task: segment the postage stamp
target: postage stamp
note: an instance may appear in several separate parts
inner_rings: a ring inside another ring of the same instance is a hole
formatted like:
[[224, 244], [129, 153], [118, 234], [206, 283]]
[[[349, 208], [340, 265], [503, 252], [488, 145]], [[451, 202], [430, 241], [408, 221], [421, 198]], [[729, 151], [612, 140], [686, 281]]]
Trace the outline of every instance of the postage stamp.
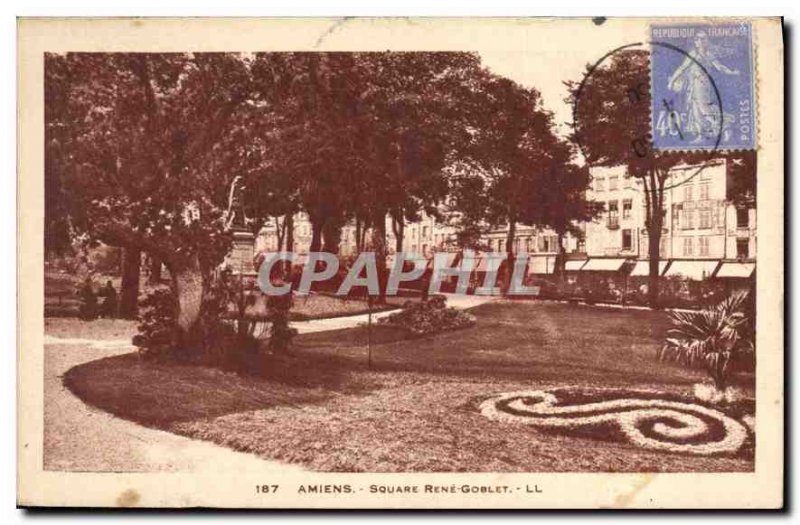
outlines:
[[651, 25], [652, 123], [653, 145], [656, 150], [714, 150], [751, 149], [756, 147], [757, 122], [754, 95], [754, 81], [752, 51], [752, 28], [748, 22], [719, 24]]

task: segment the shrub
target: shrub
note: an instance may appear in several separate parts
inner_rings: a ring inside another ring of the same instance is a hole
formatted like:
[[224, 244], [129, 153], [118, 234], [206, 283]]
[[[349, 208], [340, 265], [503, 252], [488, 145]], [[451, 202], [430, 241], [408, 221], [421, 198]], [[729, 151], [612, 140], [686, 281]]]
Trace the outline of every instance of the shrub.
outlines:
[[213, 280], [204, 296], [200, 315], [196, 327], [191, 333], [182, 335], [177, 327], [175, 315], [177, 311], [176, 297], [170, 288], [157, 288], [143, 300], [137, 334], [133, 339], [133, 344], [139, 347], [140, 354], [144, 356], [179, 360], [230, 369], [243, 370], [256, 366], [258, 346], [247, 321], [241, 319], [225, 320], [231, 301], [240, 294], [233, 281], [222, 276]]
[[754, 343], [752, 326], [753, 320], [752, 315], [748, 315], [748, 293], [738, 291], [716, 305], [697, 312], [669, 312], [673, 327], [668, 333], [668, 337], [658, 353], [659, 360], [668, 361], [675, 361], [691, 367], [702, 367], [712, 379], [717, 390], [724, 390], [731, 374], [737, 366], [749, 365], [754, 357]]
[[421, 335], [462, 328], [470, 326], [475, 322], [475, 317], [464, 311], [446, 307], [446, 298], [441, 295], [434, 295], [423, 301], [415, 303], [408, 302], [404, 305], [403, 310], [378, 320], [378, 324], [402, 327], [417, 335]]
[[150, 357], [167, 355], [177, 347], [178, 339], [178, 333], [175, 323], [176, 304], [174, 294], [168, 288], [157, 288], [147, 295], [141, 304], [140, 313], [140, 322], [138, 326], [138, 333], [133, 339], [133, 344], [138, 347], [141, 355]]

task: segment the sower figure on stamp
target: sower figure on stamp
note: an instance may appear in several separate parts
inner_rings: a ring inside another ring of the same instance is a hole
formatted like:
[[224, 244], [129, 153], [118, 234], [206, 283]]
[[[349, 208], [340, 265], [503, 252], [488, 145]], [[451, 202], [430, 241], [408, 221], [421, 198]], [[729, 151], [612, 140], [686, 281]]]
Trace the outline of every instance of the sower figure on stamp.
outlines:
[[694, 142], [700, 142], [706, 133], [708, 137], [719, 135], [720, 118], [724, 127], [726, 123], [725, 115], [716, 115], [717, 99], [713, 85], [707, 71], [704, 71], [700, 64], [708, 70], [712, 68], [727, 75], [740, 75], [739, 71], [726, 66], [719, 61], [719, 54], [717, 49], [709, 43], [707, 34], [701, 31], [696, 34], [694, 41], [694, 48], [673, 73], [670, 77], [668, 85], [669, 89], [675, 92], [684, 92], [684, 104], [686, 115], [686, 130], [695, 135]]

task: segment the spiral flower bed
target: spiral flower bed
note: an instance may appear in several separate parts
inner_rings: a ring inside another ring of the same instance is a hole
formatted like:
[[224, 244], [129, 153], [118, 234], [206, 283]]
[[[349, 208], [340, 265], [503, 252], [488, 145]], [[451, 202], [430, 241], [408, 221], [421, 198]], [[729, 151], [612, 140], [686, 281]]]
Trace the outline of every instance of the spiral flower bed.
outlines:
[[497, 394], [480, 403], [480, 410], [483, 415], [494, 420], [600, 439], [619, 438], [646, 449], [699, 455], [736, 454], [751, 438], [751, 434], [743, 423], [717, 409], [648, 392], [575, 389], [560, 389], [548, 391], [528, 390]]

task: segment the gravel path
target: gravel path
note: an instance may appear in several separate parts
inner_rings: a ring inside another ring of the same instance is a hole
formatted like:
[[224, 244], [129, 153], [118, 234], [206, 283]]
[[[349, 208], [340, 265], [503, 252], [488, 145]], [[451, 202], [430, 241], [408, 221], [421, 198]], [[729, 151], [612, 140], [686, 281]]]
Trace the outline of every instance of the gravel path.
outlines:
[[217, 472], [227, 470], [240, 472], [244, 470], [273, 471], [302, 470], [298, 466], [264, 460], [254, 455], [239, 452], [207, 442], [194, 440], [166, 432], [148, 428], [115, 417], [85, 404], [64, 387], [61, 376], [73, 366], [102, 358], [133, 351], [128, 340], [61, 339], [49, 336], [45, 339], [44, 470], [104, 472], [207, 471]]
[[[368, 314], [358, 314], [360, 315], [345, 316], [326, 319], [319, 319], [306, 321], [292, 322], [291, 327], [297, 329], [300, 334], [342, 329], [353, 328], [368, 322]], [[485, 296], [464, 295], [454, 294], [441, 294], [447, 296], [447, 306], [459, 309], [466, 309], [474, 307], [492, 300], [495, 297]], [[400, 311], [400, 309], [384, 311], [374, 313], [372, 317], [374, 321]]]
[[[281, 471], [302, 470], [299, 466], [261, 459], [255, 455], [238, 452], [208, 442], [189, 439], [167, 432], [148, 428], [116, 417], [87, 405], [75, 396], [63, 385], [62, 376], [72, 367], [106, 357], [128, 353], [134, 350], [130, 343], [130, 338], [98, 339], [45, 335], [44, 422], [44, 470], [100, 472], [208, 471], [234, 470]], [[306, 333], [355, 327], [367, 321], [367, 314], [329, 319], [291, 323], [301, 333]], [[449, 307], [470, 308], [492, 299], [488, 297], [462, 296], [447, 294]], [[383, 312], [373, 315], [374, 320], [393, 312]]]

